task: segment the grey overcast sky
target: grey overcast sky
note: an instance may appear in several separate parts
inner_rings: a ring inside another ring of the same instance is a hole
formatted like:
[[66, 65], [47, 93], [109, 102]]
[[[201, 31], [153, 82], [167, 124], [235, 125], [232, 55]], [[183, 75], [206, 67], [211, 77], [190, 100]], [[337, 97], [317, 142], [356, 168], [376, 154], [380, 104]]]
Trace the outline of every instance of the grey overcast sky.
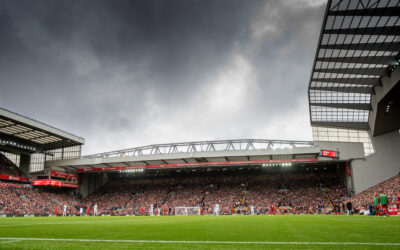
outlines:
[[0, 106], [85, 138], [86, 142], [82, 153], [87, 154], [158, 143], [204, 140], [245, 138], [311, 140], [312, 136], [309, 118], [307, 88], [326, 4], [324, 0], [151, 0], [94, 0], [40, 0], [34, 1], [0, 0]]

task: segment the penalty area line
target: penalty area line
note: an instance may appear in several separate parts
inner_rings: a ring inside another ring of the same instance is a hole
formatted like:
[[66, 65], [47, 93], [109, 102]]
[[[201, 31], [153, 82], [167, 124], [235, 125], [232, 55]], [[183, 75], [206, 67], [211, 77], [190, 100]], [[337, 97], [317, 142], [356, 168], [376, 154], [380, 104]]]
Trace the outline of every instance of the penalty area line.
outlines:
[[0, 241], [1, 240], [13, 241], [11, 240], [20, 241], [54, 241], [77, 242], [83, 242], [120, 243], [155, 243], [178, 244], [252, 244], [275, 245], [362, 245], [385, 246], [400, 246], [400, 243], [380, 242], [289, 242], [259, 241], [254, 242], [238, 241], [178, 241], [156, 240], [116, 240], [94, 239], [67, 239], [45, 238], [22, 238], [4, 237], [0, 237]]

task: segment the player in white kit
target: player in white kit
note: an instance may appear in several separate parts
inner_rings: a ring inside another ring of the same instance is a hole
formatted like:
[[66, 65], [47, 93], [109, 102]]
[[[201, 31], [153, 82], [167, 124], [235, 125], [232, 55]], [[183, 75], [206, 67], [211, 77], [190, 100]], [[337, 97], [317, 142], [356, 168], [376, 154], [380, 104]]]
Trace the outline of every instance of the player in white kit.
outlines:
[[83, 207], [80, 207], [79, 213], [81, 217], [82, 215], [83, 217]]
[[153, 203], [152, 205], [151, 203], [149, 212], [150, 216], [154, 216], [153, 211]]
[[97, 216], [97, 212], [98, 214], [97, 210], [98, 208], [97, 204], [95, 204], [93, 210], [93, 216]]
[[214, 215], [218, 216], [219, 214], [219, 204], [216, 204], [214, 208]]
[[67, 211], [67, 207], [65, 204], [63, 207], [63, 216], [66, 216]]
[[254, 215], [254, 206], [252, 205], [250, 206], [251, 214], [252, 215]]

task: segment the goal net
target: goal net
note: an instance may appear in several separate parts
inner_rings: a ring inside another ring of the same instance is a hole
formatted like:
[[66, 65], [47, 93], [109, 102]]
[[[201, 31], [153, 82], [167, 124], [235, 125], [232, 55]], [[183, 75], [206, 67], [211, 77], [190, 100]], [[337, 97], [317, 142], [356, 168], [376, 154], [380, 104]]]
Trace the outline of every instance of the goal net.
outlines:
[[175, 215], [200, 215], [200, 207], [175, 207]]

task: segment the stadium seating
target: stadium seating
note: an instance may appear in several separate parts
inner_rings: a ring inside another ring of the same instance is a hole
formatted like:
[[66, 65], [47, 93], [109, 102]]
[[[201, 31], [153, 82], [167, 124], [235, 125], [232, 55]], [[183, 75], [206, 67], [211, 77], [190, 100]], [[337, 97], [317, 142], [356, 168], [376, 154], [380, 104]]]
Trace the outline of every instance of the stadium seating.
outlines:
[[375, 193], [387, 192], [390, 203], [400, 190], [400, 174], [373, 187], [347, 200], [343, 200], [350, 195], [343, 184], [334, 172], [269, 173], [265, 174], [243, 171], [241, 172], [219, 172], [194, 174], [190, 173], [178, 175], [142, 177], [136, 176], [125, 176], [114, 175], [108, 183], [81, 201], [61, 189], [35, 189], [29, 184], [20, 184], [0, 182], [0, 214], [54, 214], [57, 209], [58, 215], [62, 213], [64, 204], [68, 206], [68, 214], [78, 214], [79, 207], [90, 208], [91, 213], [94, 205], [98, 203], [98, 215], [148, 215], [151, 203], [155, 208], [160, 208], [161, 214], [165, 211], [167, 215], [173, 215], [176, 207], [201, 207], [203, 214], [212, 214], [216, 203], [220, 205], [220, 214], [250, 214], [249, 206], [254, 206], [255, 213], [260, 214], [282, 213], [287, 212], [297, 214], [311, 213], [310, 214], [331, 212], [333, 206], [337, 212], [343, 212], [345, 202], [351, 201], [356, 209], [367, 208], [372, 201]]
[[25, 174], [12, 162], [4, 155], [1, 152], [0, 155], [0, 175], [5, 175], [21, 177], [25, 177]]
[[368, 189], [362, 192], [361, 192], [354, 196], [349, 199], [353, 204], [354, 207], [359, 210], [368, 208], [368, 204], [372, 204], [375, 194], [379, 194], [384, 192], [388, 194], [387, 195], [389, 199], [389, 204], [393, 203], [395, 196], [396, 198], [400, 191], [400, 174], [399, 174]]
[[28, 214], [49, 214], [62, 213], [64, 204], [67, 205], [67, 212], [70, 214], [77, 214], [78, 212], [77, 208], [78, 204], [75, 197], [60, 191], [50, 190], [46, 191], [42, 190], [34, 190], [30, 184], [19, 184], [3, 182], [0, 182], [0, 197], [3, 197], [0, 201], [0, 214], [13, 214], [17, 215]]
[[271, 174], [262, 175], [247, 173], [213, 174], [211, 175], [196, 175], [173, 177], [115, 178], [96, 192], [83, 200], [83, 206], [88, 207], [98, 204], [100, 214], [122, 215], [127, 214], [141, 215], [143, 209], [147, 214], [151, 204], [156, 208], [165, 207], [169, 214], [173, 214], [175, 207], [191, 207], [196, 206], [203, 207], [203, 214], [212, 214], [215, 203], [220, 205], [220, 214], [243, 213], [248, 215], [250, 206], [254, 206], [256, 213], [270, 213], [271, 204], [275, 208], [283, 206], [290, 208], [290, 213], [324, 213], [330, 202], [340, 204], [342, 198], [349, 195], [346, 188], [334, 173], [323, 174], [319, 173]]

